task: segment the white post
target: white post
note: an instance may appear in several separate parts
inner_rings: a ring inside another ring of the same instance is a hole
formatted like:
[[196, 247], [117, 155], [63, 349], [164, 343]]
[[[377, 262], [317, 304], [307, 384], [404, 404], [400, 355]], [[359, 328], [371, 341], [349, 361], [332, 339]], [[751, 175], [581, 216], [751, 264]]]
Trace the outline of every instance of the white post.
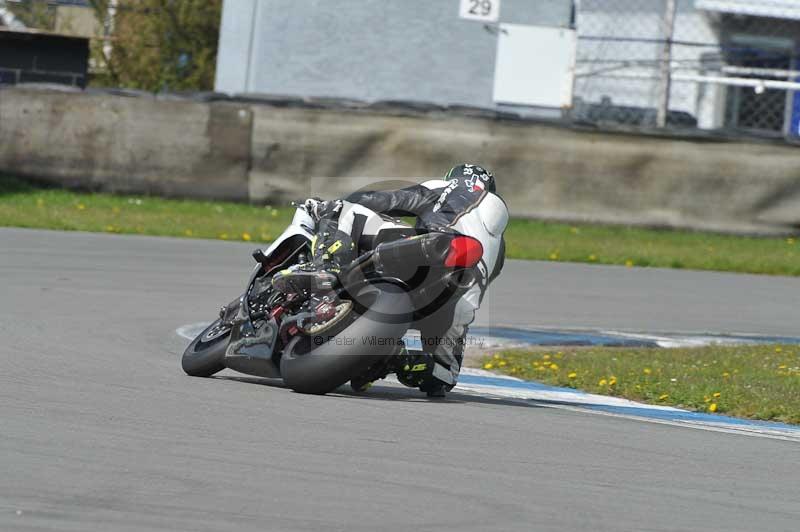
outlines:
[[660, 70], [659, 93], [659, 98], [657, 110], [656, 126], [662, 128], [666, 126], [669, 108], [669, 104], [671, 83], [671, 61], [672, 43], [674, 32], [674, 27], [677, 4], [676, 0], [665, 0], [665, 10], [663, 20], [663, 26], [665, 39], [661, 55]]
[[110, 61], [113, 47], [112, 43], [112, 39], [114, 31], [114, 27], [118, 4], [118, 0], [109, 0], [107, 8], [106, 19], [104, 22], [104, 37], [105, 39], [103, 47], [103, 53], [106, 59]]
[[259, 0], [254, 0], [252, 5], [251, 22], [247, 58], [244, 89], [245, 93], [255, 92], [251, 87], [253, 70], [255, 67], [255, 62], [256, 58], [254, 57], [255, 49], [255, 44], [257, 25], [259, 18]]

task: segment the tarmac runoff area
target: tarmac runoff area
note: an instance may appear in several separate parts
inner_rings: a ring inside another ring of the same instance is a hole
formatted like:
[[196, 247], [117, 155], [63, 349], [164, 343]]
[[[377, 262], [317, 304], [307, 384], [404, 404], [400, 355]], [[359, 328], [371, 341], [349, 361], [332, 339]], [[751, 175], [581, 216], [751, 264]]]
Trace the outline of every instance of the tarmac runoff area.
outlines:
[[[336, 393], [323, 397], [296, 394], [277, 383], [224, 372], [212, 380], [186, 377], [178, 361], [187, 341], [174, 333], [181, 325], [211, 321], [218, 307], [239, 294], [251, 264], [252, 245], [211, 241], [0, 229], [0, 490], [0, 530], [119, 531], [216, 530], [488, 531], [641, 530], [796, 531], [800, 521], [798, 441], [757, 427], [758, 437], [742, 436], [751, 429], [723, 427], [695, 430], [691, 422], [640, 418], [546, 397], [536, 385], [468, 371], [446, 401], [428, 401], [417, 392], [391, 383], [378, 383], [368, 394]], [[474, 328], [561, 331], [568, 329], [598, 331], [775, 336], [798, 337], [797, 303], [800, 299], [800, 279], [711, 273], [511, 261], [485, 300]]]

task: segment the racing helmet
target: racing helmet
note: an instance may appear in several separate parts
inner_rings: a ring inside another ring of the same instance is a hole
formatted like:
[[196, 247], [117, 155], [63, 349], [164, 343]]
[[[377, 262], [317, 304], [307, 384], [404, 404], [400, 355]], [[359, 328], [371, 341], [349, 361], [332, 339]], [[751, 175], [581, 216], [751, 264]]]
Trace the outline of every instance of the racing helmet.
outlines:
[[485, 186], [481, 187], [492, 193], [496, 193], [496, 188], [495, 179], [492, 173], [483, 167], [477, 165], [464, 163], [453, 167], [445, 177], [445, 179], [462, 178], [466, 180], [478, 180]]

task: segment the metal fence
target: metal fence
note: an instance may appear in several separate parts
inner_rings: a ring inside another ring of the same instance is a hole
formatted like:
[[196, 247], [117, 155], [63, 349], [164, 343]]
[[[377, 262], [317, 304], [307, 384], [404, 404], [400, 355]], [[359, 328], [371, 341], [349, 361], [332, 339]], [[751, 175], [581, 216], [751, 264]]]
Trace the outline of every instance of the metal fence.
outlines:
[[651, 127], [693, 128], [739, 134], [800, 139], [800, 0], [579, 0], [576, 13], [579, 41], [577, 57], [573, 118], [598, 123]]

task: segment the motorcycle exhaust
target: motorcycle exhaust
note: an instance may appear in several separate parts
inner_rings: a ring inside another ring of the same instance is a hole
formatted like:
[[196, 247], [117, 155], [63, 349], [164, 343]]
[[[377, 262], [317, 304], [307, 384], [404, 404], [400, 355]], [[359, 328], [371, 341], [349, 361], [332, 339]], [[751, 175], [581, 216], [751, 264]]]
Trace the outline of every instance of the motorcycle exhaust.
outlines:
[[[381, 244], [373, 251], [365, 254], [354, 261], [340, 277], [344, 286], [352, 286], [370, 277], [378, 276], [417, 286], [423, 284], [432, 272], [439, 279], [443, 279], [454, 288], [462, 289], [471, 287], [475, 283], [474, 273], [470, 271], [482, 257], [483, 249], [479, 241], [470, 237], [446, 233], [431, 233]], [[445, 271], [451, 268], [455, 271], [449, 273]]]
[[387, 273], [394, 268], [403, 269], [409, 265], [420, 266], [440, 266], [444, 264], [450, 250], [450, 246], [453, 236], [448, 234], [438, 233], [431, 233], [392, 242], [384, 243], [378, 246], [375, 251], [376, 259], [380, 267]]

